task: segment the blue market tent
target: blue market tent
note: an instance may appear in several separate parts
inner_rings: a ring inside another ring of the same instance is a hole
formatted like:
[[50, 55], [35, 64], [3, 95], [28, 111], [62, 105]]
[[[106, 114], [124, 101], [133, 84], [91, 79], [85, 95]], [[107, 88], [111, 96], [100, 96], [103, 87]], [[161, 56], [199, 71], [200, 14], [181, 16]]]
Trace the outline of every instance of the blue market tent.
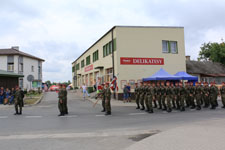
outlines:
[[145, 81], [160, 80], [181, 80], [181, 77], [176, 76], [172, 75], [171, 75], [163, 69], [161, 68], [160, 70], [151, 76], [146, 78], [143, 78], [144, 83]]
[[183, 71], [179, 72], [175, 73], [177, 74], [173, 74], [176, 76], [181, 77], [182, 80], [197, 81], [198, 81], [198, 77], [190, 75], [187, 73]]

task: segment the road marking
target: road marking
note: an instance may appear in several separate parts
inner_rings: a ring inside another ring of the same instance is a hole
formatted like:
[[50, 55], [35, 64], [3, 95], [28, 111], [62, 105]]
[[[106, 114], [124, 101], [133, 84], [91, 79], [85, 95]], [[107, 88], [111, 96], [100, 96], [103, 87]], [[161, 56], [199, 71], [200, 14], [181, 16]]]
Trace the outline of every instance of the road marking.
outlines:
[[128, 115], [144, 115], [148, 113], [146, 113], [131, 113]]
[[72, 115], [70, 116], [61, 116], [59, 117], [70, 118], [74, 118], [79, 116], [75, 115]]
[[100, 117], [104, 116], [106, 115], [97, 115], [95, 116]]
[[8, 118], [8, 116], [0, 116], [0, 119], [4, 119]]
[[42, 118], [44, 116], [25, 116], [25, 118]]

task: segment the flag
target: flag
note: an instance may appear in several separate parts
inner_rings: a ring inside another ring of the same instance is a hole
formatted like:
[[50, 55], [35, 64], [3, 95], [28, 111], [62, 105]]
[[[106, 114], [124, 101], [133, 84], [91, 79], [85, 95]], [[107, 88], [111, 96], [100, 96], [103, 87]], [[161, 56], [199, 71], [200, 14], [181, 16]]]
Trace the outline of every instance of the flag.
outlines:
[[117, 81], [116, 83], [117, 80], [117, 77], [114, 76], [113, 80], [111, 82], [110, 87], [113, 92], [115, 90], [115, 86], [117, 91], [118, 91]]

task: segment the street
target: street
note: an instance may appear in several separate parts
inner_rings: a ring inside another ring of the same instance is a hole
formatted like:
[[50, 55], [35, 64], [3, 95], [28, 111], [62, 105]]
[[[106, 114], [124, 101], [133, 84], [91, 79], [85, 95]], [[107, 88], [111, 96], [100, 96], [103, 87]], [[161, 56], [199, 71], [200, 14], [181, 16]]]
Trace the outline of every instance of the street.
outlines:
[[71, 92], [68, 93], [68, 103], [69, 115], [61, 117], [58, 117], [57, 93], [53, 92], [47, 92], [44, 96], [40, 104], [33, 106], [26, 106], [23, 110], [23, 115], [19, 116], [14, 116], [14, 106], [0, 106], [0, 150], [37, 150], [45, 149], [43, 150], [82, 149], [103, 150], [124, 149], [138, 142], [147, 137], [170, 130], [175, 128], [194, 124], [204, 122], [209, 122], [215, 120], [219, 120], [224, 118], [225, 110], [220, 108], [216, 109], [217, 110], [204, 109], [200, 111], [194, 110], [188, 110], [184, 112], [174, 111], [171, 113], [162, 112], [161, 110], [155, 110], [155, 114], [149, 114], [139, 110], [137, 110], [132, 106], [112, 106], [112, 116], [106, 116], [101, 111], [101, 105], [97, 105], [93, 108], [93, 103], [88, 100], [83, 100], [78, 94]]

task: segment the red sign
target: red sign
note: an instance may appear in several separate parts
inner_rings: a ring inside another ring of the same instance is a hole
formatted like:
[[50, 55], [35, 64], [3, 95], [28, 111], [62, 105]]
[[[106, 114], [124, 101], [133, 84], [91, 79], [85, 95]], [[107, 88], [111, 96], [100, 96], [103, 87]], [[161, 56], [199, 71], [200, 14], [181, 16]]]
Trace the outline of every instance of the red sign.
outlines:
[[137, 58], [125, 57], [121, 57], [120, 60], [120, 64], [123, 65], [164, 65], [164, 59], [162, 58]]
[[87, 72], [93, 70], [93, 65], [93, 64], [86, 67], [85, 68], [85, 72]]

